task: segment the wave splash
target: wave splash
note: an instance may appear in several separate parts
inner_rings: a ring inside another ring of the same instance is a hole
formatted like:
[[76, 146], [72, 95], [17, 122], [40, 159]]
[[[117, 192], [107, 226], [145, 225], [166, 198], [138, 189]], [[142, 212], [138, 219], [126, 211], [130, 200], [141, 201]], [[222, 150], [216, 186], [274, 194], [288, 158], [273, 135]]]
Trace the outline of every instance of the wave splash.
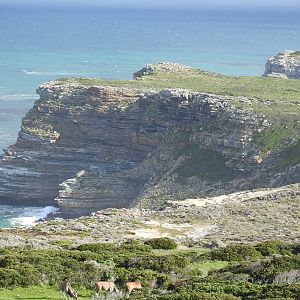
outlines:
[[51, 206], [46, 206], [48, 207], [44, 207], [36, 208], [28, 207], [24, 208], [22, 213], [17, 217], [11, 219], [10, 222], [12, 227], [23, 226], [30, 226], [37, 222], [37, 221], [42, 219], [46, 219], [48, 215], [52, 213], [53, 214], [57, 213], [59, 210], [58, 208]]

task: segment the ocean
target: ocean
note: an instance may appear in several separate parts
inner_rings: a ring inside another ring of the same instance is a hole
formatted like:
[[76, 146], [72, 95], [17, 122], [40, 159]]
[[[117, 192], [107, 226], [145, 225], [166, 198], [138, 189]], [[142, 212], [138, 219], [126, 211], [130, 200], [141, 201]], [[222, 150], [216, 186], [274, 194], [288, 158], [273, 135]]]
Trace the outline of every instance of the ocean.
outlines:
[[[115, 79], [131, 79], [133, 73], [148, 63], [169, 61], [190, 65], [195, 67], [228, 75], [243, 76], [261, 75], [264, 71], [264, 64], [269, 57], [283, 50], [290, 49], [300, 50], [300, 12], [260, 11], [177, 10], [82, 8], [17, 7], [0, 5], [0, 149], [4, 149], [16, 141], [22, 118], [32, 106], [37, 97], [35, 90], [42, 82], [63, 77], [81, 77], [85, 76]], [[53, 208], [19, 208], [0, 205], [0, 227], [6, 227], [30, 224], [37, 219]]]

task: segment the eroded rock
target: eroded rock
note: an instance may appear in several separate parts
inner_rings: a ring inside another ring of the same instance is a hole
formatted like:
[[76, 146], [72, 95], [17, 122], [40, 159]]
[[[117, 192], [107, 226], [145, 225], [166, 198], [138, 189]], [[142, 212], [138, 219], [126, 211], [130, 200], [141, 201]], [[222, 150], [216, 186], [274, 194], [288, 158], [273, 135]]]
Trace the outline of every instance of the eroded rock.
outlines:
[[300, 51], [284, 51], [273, 57], [268, 60], [265, 66], [265, 71], [263, 76], [266, 77], [290, 78], [293, 79], [300, 79]]

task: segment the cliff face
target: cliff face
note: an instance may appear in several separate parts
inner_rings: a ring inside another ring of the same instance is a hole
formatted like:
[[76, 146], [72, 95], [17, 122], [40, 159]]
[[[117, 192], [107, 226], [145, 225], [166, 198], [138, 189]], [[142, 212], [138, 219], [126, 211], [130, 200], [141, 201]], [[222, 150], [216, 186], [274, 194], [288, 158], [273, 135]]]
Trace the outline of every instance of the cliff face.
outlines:
[[265, 72], [263, 76], [268, 77], [290, 78], [293, 79], [300, 79], [300, 52], [298, 51], [285, 51], [273, 57], [268, 60], [265, 66]]
[[40, 87], [38, 91], [40, 99], [22, 121], [22, 128], [16, 144], [7, 150], [2, 160], [0, 181], [1, 191], [1, 202], [31, 204], [35, 203], [40, 205], [55, 204], [54, 198], [58, 196], [58, 188], [60, 183], [67, 179], [72, 177], [81, 170], [93, 170], [99, 173], [114, 172], [128, 168], [142, 160], [148, 152], [154, 149], [157, 145], [159, 137], [145, 135], [140, 140], [136, 140], [137, 122], [137, 110], [129, 104], [135, 102], [139, 95], [136, 91], [121, 89], [99, 88], [87, 88], [75, 86], [63, 87], [47, 84]]
[[169, 90], [153, 91], [130, 88], [89, 86], [77, 82], [69, 83], [55, 81], [42, 85], [37, 91], [41, 97], [23, 119], [21, 130], [16, 144], [8, 148], [0, 163], [0, 203], [24, 205], [59, 205], [65, 216], [77, 216], [110, 207], [120, 208], [135, 205], [146, 207], [161, 208], [167, 200], [182, 199], [198, 196], [217, 195], [242, 189], [286, 183], [297, 182], [300, 173], [298, 165], [279, 170], [272, 170], [275, 157], [261, 157], [255, 137], [271, 125], [263, 114], [254, 113], [252, 109], [237, 109], [232, 103], [245, 103], [250, 107], [257, 101], [241, 97], [220, 96], [211, 94], [198, 93], [186, 90]]

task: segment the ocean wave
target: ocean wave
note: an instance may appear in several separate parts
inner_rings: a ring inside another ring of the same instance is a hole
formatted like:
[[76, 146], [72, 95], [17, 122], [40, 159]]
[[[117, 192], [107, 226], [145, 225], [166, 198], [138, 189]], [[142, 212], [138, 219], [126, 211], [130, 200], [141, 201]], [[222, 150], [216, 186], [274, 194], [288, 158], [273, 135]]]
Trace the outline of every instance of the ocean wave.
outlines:
[[55, 207], [52, 206], [48, 206], [43, 208], [39, 208], [29, 207], [23, 208], [23, 212], [17, 217], [15, 217], [10, 219], [10, 223], [12, 227], [21, 226], [31, 226], [39, 220], [47, 218], [47, 216], [51, 213], [57, 213], [59, 209]]
[[56, 72], [44, 72], [40, 71], [30, 70], [23, 69], [22, 72], [28, 75], [37, 76], [77, 76], [81, 75], [81, 73], [71, 72], [58, 71]]
[[28, 75], [43, 75], [43, 73], [42, 72], [34, 71], [25, 70], [21, 70], [22, 72]]
[[18, 94], [0, 94], [0, 101], [12, 101], [29, 100], [35, 100], [37, 99], [37, 95], [35, 94], [25, 94], [22, 93]]

